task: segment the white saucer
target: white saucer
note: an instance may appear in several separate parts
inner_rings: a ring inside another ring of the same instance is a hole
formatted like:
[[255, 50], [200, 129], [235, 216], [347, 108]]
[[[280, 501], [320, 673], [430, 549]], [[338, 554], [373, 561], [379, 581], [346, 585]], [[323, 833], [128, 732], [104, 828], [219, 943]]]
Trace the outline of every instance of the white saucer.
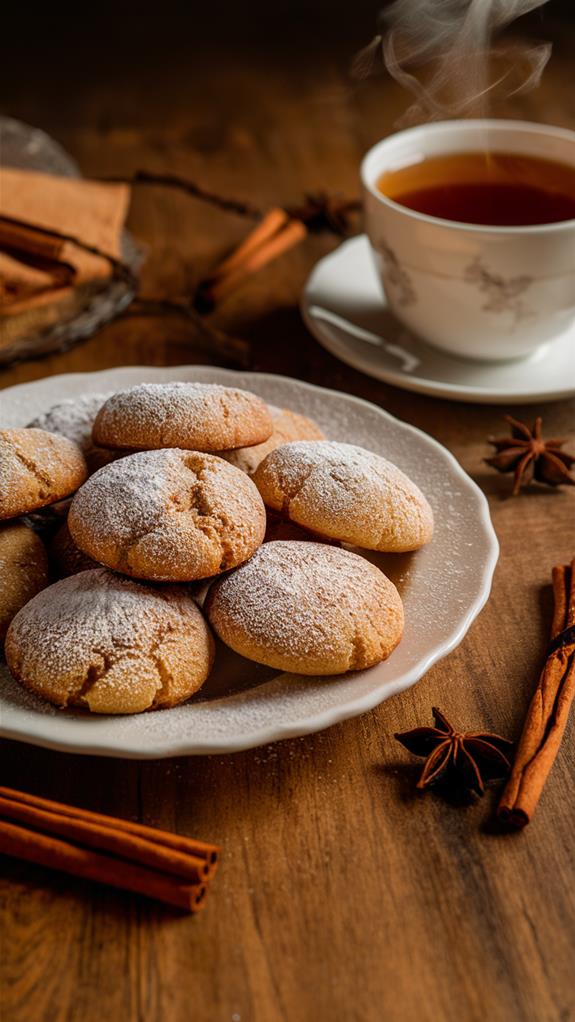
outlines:
[[388, 308], [374, 265], [368, 239], [363, 235], [344, 243], [335, 251], [318, 262], [308, 279], [302, 300], [302, 314], [309, 329], [324, 347], [339, 359], [371, 376], [405, 389], [449, 399], [478, 403], [529, 403], [560, 400], [575, 395], [575, 327], [528, 359], [502, 363], [483, 363], [464, 360], [440, 351], [420, 340], [399, 323]]

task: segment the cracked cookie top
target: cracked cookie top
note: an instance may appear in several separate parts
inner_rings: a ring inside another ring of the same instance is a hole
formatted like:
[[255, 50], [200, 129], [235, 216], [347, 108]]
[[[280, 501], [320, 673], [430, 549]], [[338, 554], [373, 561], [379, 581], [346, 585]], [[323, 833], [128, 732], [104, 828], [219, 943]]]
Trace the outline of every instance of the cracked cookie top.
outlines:
[[270, 437], [263, 443], [226, 452], [221, 452], [221, 457], [250, 475], [254, 473], [261, 461], [273, 450], [283, 444], [297, 440], [320, 440], [325, 439], [325, 435], [319, 426], [314, 420], [290, 410], [268, 405], [273, 425], [273, 431]]
[[19, 516], [56, 502], [70, 495], [83, 483], [87, 476], [86, 462], [80, 448], [69, 439], [40, 429], [24, 428], [0, 430], [0, 519], [7, 519]]
[[379, 455], [354, 445], [327, 441], [300, 441], [286, 444], [272, 451], [257, 468], [253, 478], [267, 506], [281, 513], [296, 523], [323, 535], [367, 549], [392, 552], [405, 552], [418, 549], [431, 539], [433, 531], [433, 515], [427, 500], [419, 489], [400, 469]]
[[174, 586], [154, 587], [131, 581], [100, 568], [80, 573], [58, 582], [39, 593], [13, 618], [6, 640], [6, 659], [14, 677], [32, 691], [60, 707], [83, 707], [98, 713], [133, 713], [152, 708], [171, 707], [189, 698], [205, 681], [213, 664], [214, 646], [209, 628], [200, 610], [183, 588]]
[[72, 538], [78, 547], [95, 560], [132, 577], [161, 581], [189, 581], [212, 576], [236, 566], [251, 556], [263, 540], [266, 524], [265, 508], [256, 487], [244, 473], [221, 459], [208, 454], [173, 449], [142, 452], [128, 456], [101, 469], [91, 477], [75, 496], [69, 513], [68, 524]]
[[215, 631], [226, 644], [243, 656], [283, 671], [315, 675], [328, 675], [366, 668], [386, 658], [400, 641], [403, 628], [403, 611], [401, 599], [394, 585], [379, 569], [359, 555], [343, 549], [310, 542], [276, 541], [263, 545], [249, 562], [211, 585], [204, 608]]
[[250, 392], [218, 385], [193, 382], [174, 382], [162, 384], [141, 384], [115, 394], [106, 401], [96, 416], [93, 429], [93, 442], [104, 447], [152, 450], [166, 448], [175, 448], [207, 452], [214, 452], [258, 444], [268, 439], [272, 432], [272, 421], [267, 405], [258, 397]]

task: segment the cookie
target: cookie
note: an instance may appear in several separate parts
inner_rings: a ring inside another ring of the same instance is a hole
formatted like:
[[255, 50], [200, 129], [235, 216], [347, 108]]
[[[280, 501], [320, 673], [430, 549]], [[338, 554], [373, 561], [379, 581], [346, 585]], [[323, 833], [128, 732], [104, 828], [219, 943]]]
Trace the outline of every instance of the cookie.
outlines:
[[0, 526], [0, 645], [3, 643], [9, 624], [16, 613], [33, 597], [48, 584], [49, 579], [47, 554], [42, 542], [33, 530], [19, 522], [5, 524]]
[[92, 430], [95, 417], [105, 401], [112, 395], [113, 391], [83, 395], [60, 402], [38, 416], [28, 424], [30, 428], [37, 428], [64, 436], [76, 443], [84, 453], [90, 473], [124, 453], [99, 447], [92, 442]]
[[250, 447], [229, 451], [220, 452], [220, 456], [243, 471], [251, 475], [266, 456], [280, 445], [297, 440], [320, 440], [325, 439], [325, 435], [319, 426], [311, 419], [287, 409], [282, 409], [269, 405], [273, 426], [273, 431], [269, 439], [260, 444]]
[[263, 540], [266, 524], [265, 508], [256, 487], [244, 473], [213, 455], [174, 449], [143, 452], [126, 457], [101, 469], [90, 478], [75, 496], [70, 509], [68, 524], [72, 538], [80, 549], [95, 560], [132, 577], [160, 581], [188, 581], [215, 575], [239, 564], [251, 556]]
[[189, 595], [181, 587], [153, 587], [134, 582], [97, 568], [57, 582], [37, 595], [13, 618], [6, 640], [6, 659], [12, 675], [27, 688], [59, 707], [84, 707], [96, 713], [123, 714], [176, 705], [186, 700], [199, 689], [209, 675], [214, 657], [213, 639], [203, 615]]
[[93, 439], [96, 444], [106, 447], [146, 450], [174, 448], [207, 452], [214, 452], [258, 444], [270, 438], [273, 426], [270, 413], [266, 405], [259, 397], [246, 391], [211, 384], [174, 382], [163, 384], [144, 384], [119, 392], [108, 399], [98, 413], [93, 428]]
[[359, 555], [340, 548], [313, 543], [280, 541], [267, 543], [259, 549], [250, 561], [211, 585], [204, 608], [214, 630], [225, 643], [242, 656], [280, 670], [298, 674], [331, 675], [367, 668], [387, 658], [401, 639], [403, 628], [403, 611], [401, 599], [395, 587], [380, 570]]
[[7, 519], [19, 516], [56, 502], [70, 495], [83, 483], [87, 476], [87, 469], [84, 457], [78, 446], [67, 438], [38, 429], [17, 428], [0, 430], [0, 519]]
[[257, 469], [253, 477], [267, 507], [280, 512], [298, 524], [329, 537], [364, 548], [389, 552], [406, 552], [418, 549], [431, 539], [433, 531], [433, 515], [427, 500], [416, 485], [397, 467], [380, 456], [357, 446], [326, 441], [289, 443], [278, 448], [267, 456]]
[[48, 546], [48, 553], [53, 577], [62, 578], [101, 566], [98, 562], [91, 558], [77, 547], [70, 534], [66, 520], [57, 530]]

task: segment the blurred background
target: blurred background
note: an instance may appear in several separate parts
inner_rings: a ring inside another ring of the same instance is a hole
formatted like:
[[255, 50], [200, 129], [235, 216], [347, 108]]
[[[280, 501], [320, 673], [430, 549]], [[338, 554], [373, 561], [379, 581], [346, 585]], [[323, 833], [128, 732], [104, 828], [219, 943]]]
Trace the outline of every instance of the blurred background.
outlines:
[[[301, 203], [305, 193], [320, 190], [351, 197], [359, 195], [358, 164], [367, 147], [394, 129], [410, 103], [408, 95], [383, 71], [363, 82], [353, 81], [348, 72], [353, 55], [373, 37], [381, 3], [286, 0], [246, 3], [160, 4], [147, 11], [138, 5], [81, 5], [67, 15], [16, 4], [3, 14], [3, 52], [0, 67], [0, 111], [46, 130], [72, 154], [86, 176], [127, 175], [139, 169], [183, 175], [221, 194], [254, 201], [259, 207]], [[129, 225], [148, 251], [142, 290], [152, 295], [189, 295], [218, 259], [245, 235], [246, 221], [166, 190], [145, 187], [134, 189]], [[217, 324], [249, 339], [259, 349], [254, 363], [261, 368], [285, 369], [276, 343], [271, 362], [269, 343], [299, 337], [302, 373], [315, 356], [299, 320], [298, 299], [311, 265], [337, 243], [333, 236], [315, 236], [256, 276], [218, 311]], [[537, 92], [503, 101], [493, 113], [575, 127], [575, 5], [572, 0], [552, 0], [514, 25], [525, 36], [553, 41], [553, 54]], [[189, 329], [178, 323], [163, 324], [140, 323], [137, 361], [189, 361]], [[131, 338], [123, 335], [121, 348], [116, 342], [118, 326], [112, 324], [99, 338], [102, 365], [130, 361]]]
[[[47, 130], [65, 132], [81, 118], [87, 129], [91, 126], [104, 130], [124, 124], [160, 129], [167, 116], [190, 109], [205, 111], [205, 126], [195, 137], [196, 145], [214, 146], [222, 139], [246, 97], [250, 76], [265, 68], [267, 87], [274, 87], [278, 76], [296, 93], [302, 75], [324, 77], [329, 67], [342, 88], [354, 53], [373, 37], [378, 13], [386, 1], [288, 0], [153, 5], [152, 9], [130, 4], [113, 4], [106, 0], [98, 5], [82, 5], [67, 17], [54, 11], [35, 13], [26, 5], [13, 4], [3, 15], [4, 41], [0, 71], [0, 102], [4, 113], [42, 123]], [[552, 40], [556, 48], [575, 59], [571, 30], [575, 23], [574, 0], [552, 0], [514, 24], [517, 32]], [[322, 100], [328, 105], [330, 94], [327, 86]], [[261, 127], [270, 127], [262, 113]], [[260, 94], [261, 107], [265, 109], [265, 96]], [[377, 93], [377, 83], [368, 84]], [[133, 105], [136, 89], [139, 102]]]

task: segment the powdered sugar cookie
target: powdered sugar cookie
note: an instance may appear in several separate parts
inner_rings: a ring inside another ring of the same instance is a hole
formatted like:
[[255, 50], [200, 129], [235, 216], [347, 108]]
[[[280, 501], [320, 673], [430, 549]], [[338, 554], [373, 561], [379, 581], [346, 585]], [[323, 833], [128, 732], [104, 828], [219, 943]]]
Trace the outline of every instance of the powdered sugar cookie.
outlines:
[[78, 547], [95, 560], [133, 577], [161, 581], [189, 581], [214, 575], [233, 567], [250, 557], [263, 540], [266, 523], [265, 508], [256, 487], [246, 475], [221, 459], [208, 454], [174, 449], [143, 452], [131, 455], [101, 469], [91, 477], [76, 495], [71, 505], [68, 521], [71, 536]]
[[83, 483], [87, 476], [87, 469], [84, 457], [77, 445], [66, 438], [38, 429], [16, 428], [0, 430], [0, 519], [7, 519], [19, 516], [56, 502], [70, 495]]
[[273, 431], [269, 439], [255, 446], [220, 452], [220, 456], [243, 471], [251, 475], [266, 456], [280, 445], [297, 440], [320, 440], [325, 439], [325, 435], [319, 426], [312, 419], [287, 409], [283, 409], [269, 405], [273, 426]]
[[89, 470], [94, 471], [125, 453], [99, 447], [92, 442], [92, 430], [95, 417], [105, 401], [114, 393], [112, 391], [103, 393], [87, 394], [65, 400], [56, 404], [29, 423], [29, 428], [37, 428], [64, 436], [76, 443], [84, 454]]
[[380, 456], [356, 446], [326, 441], [308, 442], [303, 441], [283, 445], [269, 454], [256, 470], [253, 478], [267, 506], [282, 513], [298, 524], [326, 536], [364, 548], [390, 552], [403, 552], [417, 550], [431, 539], [433, 531], [433, 515], [427, 500], [416, 485], [397, 467]]
[[278, 542], [265, 543], [248, 562], [211, 586], [205, 604], [208, 619], [221, 639], [239, 654], [279, 670], [302, 674], [329, 675], [367, 668], [388, 657], [400, 640], [403, 629], [403, 607], [396, 588], [379, 569], [358, 555], [341, 548], [306, 542]]
[[144, 450], [172, 448], [211, 452], [258, 444], [268, 439], [272, 432], [272, 420], [266, 404], [257, 396], [246, 391], [217, 385], [192, 382], [175, 382], [163, 384], [142, 384], [117, 393], [107, 400], [96, 417], [93, 429], [93, 439], [96, 444], [106, 447], [127, 448]]
[[42, 541], [33, 530], [19, 522], [11, 522], [0, 526], [0, 645], [3, 641], [10, 623], [17, 612], [34, 596], [48, 584], [48, 557]]
[[6, 640], [6, 659], [13, 676], [27, 688], [60, 707], [85, 707], [96, 713], [136, 713], [147, 709], [173, 706], [186, 700], [199, 689], [208, 676], [213, 662], [214, 650], [213, 640], [203, 615], [192, 599], [180, 587], [153, 587], [134, 582], [102, 569], [95, 569], [59, 581], [36, 596], [13, 618]]

